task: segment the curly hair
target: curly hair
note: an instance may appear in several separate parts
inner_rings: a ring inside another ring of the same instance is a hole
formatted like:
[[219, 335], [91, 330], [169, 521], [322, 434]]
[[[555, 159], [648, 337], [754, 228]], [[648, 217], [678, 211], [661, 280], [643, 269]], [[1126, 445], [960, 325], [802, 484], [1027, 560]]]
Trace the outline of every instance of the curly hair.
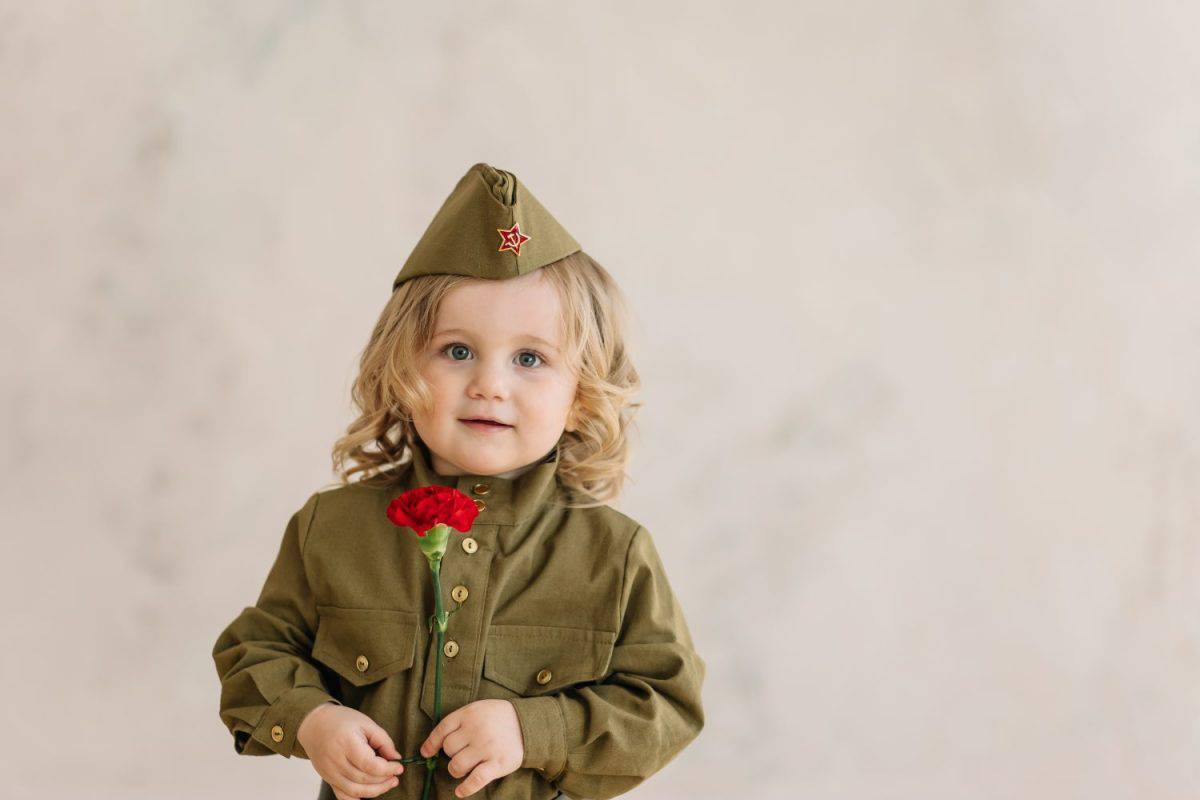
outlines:
[[[558, 291], [563, 312], [564, 350], [577, 372], [578, 384], [572, 412], [577, 425], [574, 431], [564, 431], [557, 444], [557, 473], [568, 497], [567, 507], [600, 506], [616, 497], [625, 483], [633, 419], [642, 404], [633, 400], [642, 383], [626, 349], [627, 308], [623, 294], [609, 273], [585, 252], [578, 251], [538, 270]], [[360, 357], [359, 371], [352, 388], [352, 401], [358, 415], [332, 447], [333, 468], [343, 486], [358, 472], [363, 485], [387, 485], [398, 476], [382, 474], [406, 462], [418, 439], [411, 411], [431, 407], [431, 393], [417, 366], [434, 333], [440, 303], [455, 286], [479, 278], [440, 274], [413, 277], [400, 285], [388, 300]]]

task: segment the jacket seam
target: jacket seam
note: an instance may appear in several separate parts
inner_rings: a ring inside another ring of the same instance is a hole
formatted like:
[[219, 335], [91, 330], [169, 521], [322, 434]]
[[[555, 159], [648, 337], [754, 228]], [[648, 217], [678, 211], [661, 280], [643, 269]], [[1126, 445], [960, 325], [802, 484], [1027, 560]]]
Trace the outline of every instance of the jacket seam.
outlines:
[[302, 533], [300, 539], [301, 544], [300, 549], [300, 554], [302, 563], [308, 545], [312, 528], [315, 521], [319, 499], [319, 492], [312, 494], [313, 508], [304, 531]]
[[564, 752], [562, 769], [556, 775], [551, 778], [551, 782], [558, 782], [568, 770], [569, 764], [570, 751], [566, 746], [566, 740], [567, 726], [565, 714], [562, 708], [562, 699], [556, 696], [554, 704], [559, 716], [564, 745]]
[[624, 620], [626, 615], [627, 609], [625, 605], [625, 590], [628, 579], [630, 557], [633, 549], [633, 545], [638, 535], [644, 526], [639, 524], [635, 528], [633, 534], [630, 536], [624, 559], [621, 587], [619, 595], [620, 601], [618, 604], [618, 617], [615, 628], [619, 639], [621, 632], [624, 628]]

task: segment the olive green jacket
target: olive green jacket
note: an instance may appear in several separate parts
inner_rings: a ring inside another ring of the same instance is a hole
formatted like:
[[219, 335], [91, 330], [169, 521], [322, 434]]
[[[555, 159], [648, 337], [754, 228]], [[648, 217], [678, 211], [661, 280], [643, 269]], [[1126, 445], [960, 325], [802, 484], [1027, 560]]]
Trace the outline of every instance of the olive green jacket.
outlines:
[[[307, 757], [295, 737], [300, 721], [317, 705], [331, 700], [366, 713], [387, 731], [401, 754], [413, 757], [432, 729], [436, 639], [427, 622], [434, 609], [432, 574], [413, 531], [393, 525], [384, 510], [401, 491], [432, 484], [451, 486], [475, 499], [481, 511], [468, 534], [453, 531], [441, 568], [443, 607], [451, 611], [443, 659], [441, 716], [481, 698], [504, 698], [514, 705], [525, 744], [521, 768], [484, 786], [479, 800], [548, 800], [560, 795], [601, 800], [626, 792], [663, 767], [699, 734], [705, 722], [700, 693], [707, 665], [697, 653], [649, 531], [611, 506], [569, 510], [555, 503], [566, 496], [550, 459], [511, 479], [477, 475], [438, 476], [420, 442], [411, 461], [392, 470], [387, 489], [353, 484], [313, 494], [289, 520], [277, 556], [255, 605], [244, 609], [218, 636], [212, 653], [221, 683], [220, 717], [230, 731], [238, 754]], [[381, 798], [420, 798], [426, 767], [408, 763], [398, 785]], [[444, 754], [435, 774], [434, 797], [450, 799], [461, 780], [448, 775]], [[322, 797], [333, 797], [322, 781]]]

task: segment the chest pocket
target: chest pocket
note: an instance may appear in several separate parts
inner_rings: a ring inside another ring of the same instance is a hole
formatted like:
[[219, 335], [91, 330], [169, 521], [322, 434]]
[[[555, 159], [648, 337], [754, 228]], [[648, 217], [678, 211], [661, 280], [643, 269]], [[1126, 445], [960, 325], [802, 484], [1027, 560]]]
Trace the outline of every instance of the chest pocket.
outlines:
[[384, 609], [346, 608], [317, 605], [319, 620], [312, 652], [313, 657], [330, 667], [354, 686], [365, 686], [412, 667], [420, 624], [419, 616], [414, 612]]
[[482, 671], [485, 678], [521, 696], [533, 696], [555, 692], [575, 683], [599, 681], [608, 673], [616, 638], [616, 632], [599, 630], [529, 625], [493, 625], [489, 630]]

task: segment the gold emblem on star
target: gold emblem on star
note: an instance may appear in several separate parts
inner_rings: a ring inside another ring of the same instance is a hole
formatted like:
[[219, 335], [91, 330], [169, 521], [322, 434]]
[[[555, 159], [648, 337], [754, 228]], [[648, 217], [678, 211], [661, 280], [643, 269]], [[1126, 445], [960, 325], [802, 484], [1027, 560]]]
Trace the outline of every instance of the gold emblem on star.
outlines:
[[531, 237], [520, 232], [519, 223], [514, 223], [513, 227], [509, 229], [496, 229], [501, 237], [501, 244], [497, 252], [508, 250], [512, 251], [519, 256], [521, 245]]

